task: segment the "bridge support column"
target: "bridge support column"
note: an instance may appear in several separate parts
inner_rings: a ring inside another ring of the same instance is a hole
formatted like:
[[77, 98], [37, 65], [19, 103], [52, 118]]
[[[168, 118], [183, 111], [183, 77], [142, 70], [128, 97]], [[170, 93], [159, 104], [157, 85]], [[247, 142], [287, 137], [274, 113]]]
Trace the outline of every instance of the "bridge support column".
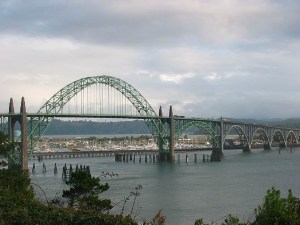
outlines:
[[269, 143], [267, 142], [266, 144], [265, 142], [263, 146], [264, 150], [271, 150], [271, 147]]
[[[159, 128], [158, 140], [159, 154], [159, 161], [166, 161], [166, 157], [164, 149], [162, 136], [163, 128], [161, 124], [163, 124], [163, 121], [161, 121]], [[159, 117], [163, 117], [162, 109], [160, 105], [159, 112]], [[160, 120], [162, 120], [161, 118]]]
[[168, 160], [172, 162], [176, 161], [175, 160], [175, 156], [174, 141], [175, 137], [173, 136], [175, 136], [174, 121], [174, 117], [172, 109], [172, 106], [170, 106], [169, 113], [169, 126], [170, 132], [169, 149], [169, 158]]
[[221, 116], [221, 119], [220, 123], [221, 121], [220, 126], [220, 140], [221, 138], [220, 143], [221, 151], [223, 154], [224, 148], [224, 128], [223, 119]]
[[211, 156], [211, 161], [216, 162], [217, 161], [221, 161], [222, 154], [220, 150], [221, 149], [215, 148], [213, 148]]
[[250, 152], [251, 150], [250, 146], [247, 144], [247, 145], [243, 147], [243, 152]]
[[288, 147], [287, 146], [285, 142], [283, 142], [279, 144], [279, 147], [284, 148]]
[[210, 161], [221, 161], [221, 159], [223, 156], [223, 150], [224, 146], [223, 139], [224, 134], [223, 133], [223, 120], [221, 117], [220, 127], [218, 127], [217, 123], [214, 123], [214, 128], [215, 132], [214, 136], [215, 135], [218, 133], [218, 129], [220, 129], [219, 131], [219, 135], [216, 141], [215, 139], [212, 144], [212, 152], [211, 156]]
[[[23, 170], [27, 171], [28, 169], [28, 155], [27, 134], [27, 115], [26, 110], [25, 101], [24, 97], [22, 97], [20, 111], [20, 115], [17, 115], [9, 117], [8, 124], [8, 133], [10, 141], [18, 146], [18, 149], [12, 149], [12, 153], [11, 156], [8, 161], [9, 165], [7, 166], [12, 167], [19, 167]], [[14, 137], [15, 133], [15, 126], [17, 122], [19, 122], [21, 130], [21, 138], [19, 141], [19, 137]], [[9, 105], [9, 112], [10, 114], [14, 114], [14, 109], [13, 100], [11, 97]]]

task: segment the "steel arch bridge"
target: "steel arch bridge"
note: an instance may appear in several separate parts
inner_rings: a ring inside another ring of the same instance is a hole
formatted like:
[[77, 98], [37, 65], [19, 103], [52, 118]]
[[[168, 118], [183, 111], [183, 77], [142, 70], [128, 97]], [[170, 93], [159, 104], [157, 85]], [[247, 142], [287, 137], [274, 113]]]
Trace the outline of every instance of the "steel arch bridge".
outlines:
[[[54, 117], [77, 118], [114, 118], [143, 119], [147, 125], [151, 134], [156, 138], [159, 149], [160, 156], [165, 159], [173, 161], [175, 156], [174, 151], [174, 144], [179, 137], [189, 128], [194, 127], [201, 129], [203, 133], [207, 135], [212, 145], [212, 161], [219, 161], [223, 155], [224, 145], [227, 136], [235, 131], [243, 145], [242, 147], [244, 151], [250, 151], [254, 142], [258, 137], [263, 141], [265, 149], [270, 149], [273, 143], [279, 143], [280, 146], [285, 147], [290, 143], [298, 143], [299, 129], [273, 127], [268, 125], [247, 123], [238, 121], [234, 121], [222, 118], [217, 120], [197, 118], [186, 118], [182, 116], [173, 115], [173, 111], [170, 105], [169, 116], [163, 116], [161, 108], [158, 116], [146, 99], [132, 86], [126, 82], [118, 78], [112, 76], [102, 75], [103, 76], [86, 77], [75, 81], [64, 87], [55, 94], [41, 107], [37, 113], [27, 113], [24, 99], [22, 99], [22, 105], [23, 111], [18, 114], [14, 113], [12, 100], [11, 98], [9, 113], [0, 114], [1, 120], [8, 117], [8, 125], [10, 138], [13, 142], [13, 136], [14, 126], [16, 121], [21, 121], [21, 127], [25, 127], [22, 132], [23, 148], [25, 148], [27, 139], [25, 140], [24, 130], [26, 130], [25, 117], [29, 118], [28, 128], [29, 132], [28, 137], [31, 154], [37, 139], [44, 133]], [[21, 162], [20, 158], [16, 157], [15, 163]], [[71, 101], [75, 99], [75, 106], [71, 105]], [[69, 113], [72, 106], [75, 112]], [[94, 97], [94, 102], [88, 102]], [[67, 104], [69, 109], [65, 114]], [[127, 107], [131, 104], [131, 110]], [[127, 110], [131, 111], [131, 115]]]
[[[69, 84], [60, 90], [51, 97], [39, 110], [37, 114], [46, 115], [40, 117], [32, 118], [31, 122], [31, 131], [29, 135], [29, 139], [31, 140], [31, 152], [35, 146], [34, 137], [39, 137], [44, 134], [45, 131], [52, 121], [52, 118], [47, 115], [51, 114], [59, 116], [62, 112], [65, 105], [73, 98], [79, 93], [85, 89], [93, 85], [100, 84], [105, 85], [114, 89], [121, 93], [134, 107], [137, 111], [139, 115], [143, 118], [153, 136], [159, 136], [162, 143], [165, 147], [167, 144], [166, 133], [163, 128], [162, 123], [153, 109], [146, 99], [132, 86], [126, 82], [118, 78], [105, 75], [101, 75], [103, 76], [86, 77], [75, 81]], [[115, 118], [121, 117], [122, 118], [134, 118], [130, 115], [119, 114], [121, 115], [110, 115]], [[81, 108], [80, 113], [83, 117], [88, 114], [91, 115], [88, 111]], [[104, 113], [104, 109], [101, 110], [97, 114], [104, 117], [109, 117], [111, 116]], [[104, 98], [98, 99], [100, 102]]]

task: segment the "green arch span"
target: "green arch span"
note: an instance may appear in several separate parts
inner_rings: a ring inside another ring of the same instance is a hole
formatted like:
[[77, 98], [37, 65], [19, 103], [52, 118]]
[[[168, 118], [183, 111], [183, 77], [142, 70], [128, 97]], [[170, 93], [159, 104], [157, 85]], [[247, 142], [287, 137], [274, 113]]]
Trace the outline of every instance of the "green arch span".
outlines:
[[[67, 103], [78, 93], [84, 89], [92, 85], [97, 84], [103, 84], [108, 85], [122, 93], [133, 105], [138, 111], [141, 116], [148, 116], [157, 117], [156, 113], [151, 106], [143, 96], [132, 86], [126, 82], [118, 78], [111, 76], [103, 75], [101, 76], [86, 77], [75, 81], [69, 84], [60, 90], [55, 94], [39, 109], [38, 114], [46, 113], [47, 114], [56, 114], [60, 113], [66, 103]], [[46, 130], [49, 125], [52, 121], [53, 118], [43, 117], [33, 119], [33, 124], [32, 129], [29, 135], [30, 140], [33, 140], [33, 137], [40, 137]], [[162, 126], [160, 119], [148, 118], [150, 119], [144, 119], [150, 131], [153, 136], [160, 135], [163, 139], [164, 143], [166, 143], [165, 132], [160, 129]], [[31, 141], [31, 153], [36, 143]]]
[[220, 141], [216, 132], [216, 129], [217, 123], [213, 122], [195, 121], [197, 120], [193, 121], [189, 121], [180, 126], [176, 129], [175, 134], [176, 139], [177, 139], [188, 129], [194, 126], [198, 127], [198, 128], [203, 130], [206, 135], [210, 136], [211, 139], [213, 143], [212, 143], [214, 147], [219, 148], [220, 148]]

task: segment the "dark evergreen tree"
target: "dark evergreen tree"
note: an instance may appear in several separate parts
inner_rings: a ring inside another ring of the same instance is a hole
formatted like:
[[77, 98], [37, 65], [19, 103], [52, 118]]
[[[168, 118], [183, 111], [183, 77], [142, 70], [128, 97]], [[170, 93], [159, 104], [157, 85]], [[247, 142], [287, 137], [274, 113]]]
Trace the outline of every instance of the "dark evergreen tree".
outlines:
[[92, 210], [103, 211], [107, 210], [112, 209], [111, 200], [107, 199], [99, 199], [98, 195], [103, 192], [109, 189], [108, 183], [100, 184], [100, 178], [91, 176], [88, 170], [78, 170], [70, 174], [70, 178], [65, 182], [70, 186], [70, 190], [63, 190], [63, 197], [67, 199], [68, 206], [72, 208], [76, 208], [88, 210]]

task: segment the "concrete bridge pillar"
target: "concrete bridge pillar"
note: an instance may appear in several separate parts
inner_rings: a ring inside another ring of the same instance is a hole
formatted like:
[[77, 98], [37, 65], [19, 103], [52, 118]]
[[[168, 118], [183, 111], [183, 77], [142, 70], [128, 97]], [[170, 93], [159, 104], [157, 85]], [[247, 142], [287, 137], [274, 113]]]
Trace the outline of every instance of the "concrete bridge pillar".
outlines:
[[266, 144], [265, 142], [263, 146], [264, 150], [271, 150], [271, 146], [269, 142], [266, 142]]
[[[159, 128], [158, 140], [159, 154], [159, 161], [165, 161], [166, 156], [165, 155], [163, 143], [163, 139], [162, 135], [163, 129], [162, 125], [163, 123], [162, 119], [160, 119], [161, 121]], [[159, 112], [159, 116], [160, 118], [163, 117], [162, 109], [160, 105]]]
[[287, 146], [285, 142], [281, 142], [279, 145], [279, 147], [284, 148], [288, 147]]
[[223, 154], [224, 146], [224, 126], [223, 119], [221, 116], [220, 127], [220, 140], [221, 138], [220, 143], [221, 151]]
[[26, 110], [25, 101], [24, 97], [22, 97], [20, 110], [21, 116], [20, 120], [21, 128], [21, 168], [24, 170], [28, 170], [28, 152], [27, 133], [27, 114]]
[[[13, 142], [14, 140], [14, 126], [16, 122], [16, 118], [14, 117], [9, 117], [8, 120], [8, 135], [10, 142]], [[14, 114], [14, 107], [13, 100], [14, 99], [10, 98], [9, 107], [9, 114]]]
[[174, 142], [175, 136], [174, 138], [175, 134], [174, 121], [174, 114], [173, 116], [172, 106], [170, 106], [169, 113], [169, 126], [170, 132], [169, 149], [169, 161], [174, 162], [175, 160], [175, 155]]
[[219, 132], [218, 140], [214, 140], [212, 144], [212, 153], [210, 159], [212, 161], [221, 161], [222, 156], [223, 158], [224, 142], [224, 126], [222, 116], [220, 122], [220, 126], [219, 128], [217, 124], [214, 125], [216, 130], [219, 129], [220, 129]]
[[250, 146], [247, 144], [247, 145], [243, 147], [243, 152], [250, 152], [251, 150]]
[[221, 149], [215, 148], [213, 148], [211, 156], [211, 161], [216, 162], [217, 161], [221, 161], [222, 154], [220, 150]]
[[[25, 101], [24, 97], [22, 97], [20, 110], [20, 114], [16, 115], [15, 116], [13, 100], [12, 98], [10, 99], [9, 108], [9, 114], [13, 115], [9, 117], [8, 122], [8, 130], [9, 140], [13, 143], [14, 143], [18, 146], [20, 151], [16, 153], [19, 154], [19, 159], [18, 158], [14, 159], [13, 158], [9, 159], [9, 167], [18, 166], [23, 170], [28, 170], [28, 154], [27, 133], [27, 115], [26, 110]], [[20, 139], [19, 141], [18, 137], [14, 137], [15, 131], [15, 126], [18, 121], [20, 125], [21, 133]], [[18, 151], [18, 149], [12, 149], [12, 151]], [[18, 162], [16, 160], [21, 160]]]

